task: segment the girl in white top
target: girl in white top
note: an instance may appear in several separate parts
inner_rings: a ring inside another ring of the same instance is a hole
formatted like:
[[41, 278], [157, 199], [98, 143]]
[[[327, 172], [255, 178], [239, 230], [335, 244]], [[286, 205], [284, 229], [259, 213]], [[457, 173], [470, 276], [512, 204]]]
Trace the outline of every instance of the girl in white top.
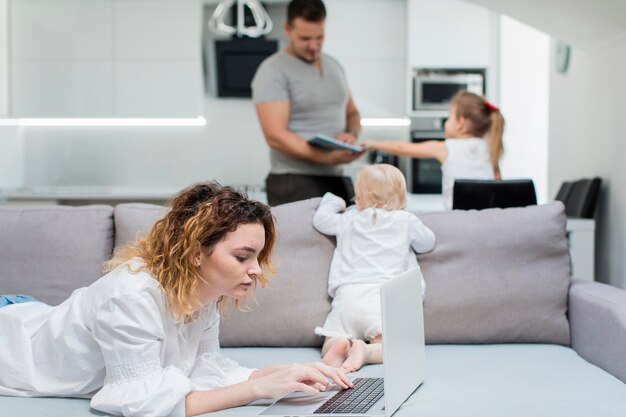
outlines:
[[218, 338], [220, 310], [231, 304], [237, 306], [259, 281], [263, 287], [267, 283], [261, 267], [270, 267], [270, 257], [275, 239], [274, 221], [269, 208], [232, 189], [213, 182], [192, 186], [173, 199], [171, 211], [155, 224], [148, 237], [128, 246], [107, 265], [110, 272], [90, 286], [76, 290], [68, 300], [53, 308], [37, 301], [0, 307], [0, 327], [4, 336], [0, 339], [0, 395], [84, 397], [91, 398], [91, 406], [98, 411], [125, 416], [193, 416], [244, 404], [262, 398], [272, 398], [294, 391], [316, 393], [329, 387], [328, 377], [343, 389], [351, 385], [343, 371], [322, 363], [278, 366], [255, 370], [244, 367], [221, 355]]
[[345, 201], [329, 192], [325, 194], [313, 218], [313, 226], [322, 233], [337, 236], [337, 246], [330, 266], [328, 294], [333, 298], [332, 308], [323, 326], [315, 328], [315, 333], [326, 337], [322, 350], [323, 362], [332, 366], [341, 367], [349, 372], [357, 370], [365, 363], [382, 363], [381, 337], [382, 333], [380, 294], [380, 286], [388, 280], [418, 265], [415, 253], [427, 252], [433, 249], [435, 242], [434, 233], [429, 229], [413, 214], [403, 210], [406, 205], [406, 184], [402, 173], [395, 167], [385, 164], [366, 166], [359, 173], [355, 187], [355, 207], [346, 208]]
[[503, 152], [502, 136], [504, 127], [504, 120], [498, 108], [494, 106], [482, 97], [467, 91], [461, 91], [455, 95], [451, 101], [449, 117], [444, 125], [446, 141], [431, 140], [419, 143], [412, 143], [400, 141], [365, 141], [361, 144], [368, 149], [378, 150], [400, 156], [409, 156], [415, 158], [435, 158], [441, 163], [442, 177], [442, 190], [445, 208], [449, 210], [452, 206], [452, 194], [454, 182], [458, 178], [471, 179], [501, 179], [499, 161]]

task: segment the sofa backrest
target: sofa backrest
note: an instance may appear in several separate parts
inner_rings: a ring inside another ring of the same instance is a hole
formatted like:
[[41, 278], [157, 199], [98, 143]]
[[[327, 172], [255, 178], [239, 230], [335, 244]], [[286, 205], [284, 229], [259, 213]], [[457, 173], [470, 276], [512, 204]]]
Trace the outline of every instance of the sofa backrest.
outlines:
[[155, 222], [164, 216], [169, 210], [167, 207], [159, 205], [140, 203], [126, 203], [116, 205], [114, 211], [115, 239], [115, 249], [116, 251], [129, 243], [133, 242], [138, 239], [146, 237]]
[[111, 256], [113, 245], [113, 208], [109, 206], [99, 205], [77, 207], [57, 206], [8, 206], [0, 207], [0, 294], [26, 294], [50, 304], [55, 305], [68, 298], [73, 290], [89, 285], [102, 275], [103, 263]]
[[[435, 232], [438, 242], [433, 252], [417, 256], [426, 280], [425, 325], [427, 343], [501, 343], [516, 342], [569, 344], [569, 326], [567, 318], [567, 296], [571, 272], [565, 227], [564, 206], [558, 203], [520, 208], [442, 212], [419, 215], [423, 222]], [[330, 300], [327, 294], [327, 279], [335, 243], [334, 239], [318, 233], [312, 226], [312, 217], [321, 199], [317, 198], [278, 206], [272, 210], [277, 222], [278, 238], [274, 259], [278, 272], [265, 289], [258, 288], [256, 292], [257, 306], [252, 302], [250, 312], [232, 312], [222, 321], [220, 338], [223, 346], [320, 346], [323, 340], [312, 333], [316, 325], [321, 325], [330, 309]], [[143, 235], [164, 212], [163, 207], [145, 204], [121, 204], [115, 208], [116, 244], [121, 245], [139, 233]]]
[[[545, 205], [519, 208], [429, 213], [420, 215], [423, 222], [436, 233], [437, 243], [433, 252], [417, 256], [426, 280], [425, 319], [427, 343], [488, 343], [531, 342], [569, 344], [570, 337], [567, 316], [567, 300], [571, 271], [565, 227], [564, 206], [559, 202]], [[0, 207], [0, 294], [24, 293], [51, 304], [57, 304], [67, 298], [74, 289], [89, 285], [102, 275], [102, 264], [112, 255], [114, 235], [116, 248], [148, 233], [155, 221], [168, 212], [166, 207], [148, 204], [120, 204], [114, 208], [100, 205], [76, 207], [50, 206]], [[319, 346], [323, 340], [312, 333], [315, 326], [321, 325], [330, 309], [330, 301], [327, 295], [327, 277], [336, 241], [313, 230], [311, 221], [320, 199], [312, 199], [274, 207], [273, 212], [277, 223], [278, 237], [274, 260], [278, 272], [266, 288], [255, 291], [258, 304], [251, 303], [251, 312], [233, 312], [222, 321], [221, 341], [224, 346]]]

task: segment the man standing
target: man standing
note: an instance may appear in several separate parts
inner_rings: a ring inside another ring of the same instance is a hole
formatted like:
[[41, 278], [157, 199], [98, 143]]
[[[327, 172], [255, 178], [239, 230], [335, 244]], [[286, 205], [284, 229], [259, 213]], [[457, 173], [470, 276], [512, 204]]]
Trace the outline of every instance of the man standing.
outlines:
[[353, 185], [349, 177], [344, 177], [342, 166], [357, 159], [362, 153], [339, 150], [326, 151], [309, 145], [306, 140], [320, 133], [350, 144], [355, 144], [361, 129], [360, 115], [351, 97], [344, 70], [337, 60], [321, 52], [324, 36], [326, 11], [322, 0], [293, 0], [288, 4], [285, 32], [288, 39], [287, 47], [266, 59], [259, 67], [252, 82], [253, 98], [262, 130], [270, 149], [271, 170], [266, 180], [266, 187], [269, 205], [276, 205], [323, 195], [326, 192], [332, 192], [348, 202], [354, 197]]

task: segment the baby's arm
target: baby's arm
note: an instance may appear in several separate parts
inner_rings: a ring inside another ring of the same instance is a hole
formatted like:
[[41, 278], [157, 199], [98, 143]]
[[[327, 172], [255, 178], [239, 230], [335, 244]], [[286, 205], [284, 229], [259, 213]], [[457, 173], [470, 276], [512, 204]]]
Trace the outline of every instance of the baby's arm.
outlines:
[[[421, 222], [417, 216], [412, 215], [412, 219], [410, 221], [410, 228], [411, 248], [417, 253], [423, 253], [431, 251], [434, 247], [436, 238], [433, 232]], [[422, 299], [425, 299], [426, 284], [422, 275]]]
[[313, 218], [313, 225], [315, 229], [324, 234], [329, 235], [336, 235], [339, 233], [342, 213], [346, 207], [345, 201], [341, 198], [331, 193], [327, 192], [324, 196]]
[[433, 140], [417, 143], [411, 143], [403, 141], [382, 141], [366, 140], [361, 143], [367, 150], [376, 150], [400, 156], [408, 156], [414, 158], [434, 158], [443, 163], [447, 157], [447, 148], [444, 141]]
[[417, 253], [423, 253], [431, 251], [434, 248], [436, 239], [435, 235], [432, 230], [427, 227], [421, 222], [417, 216], [412, 215], [410, 222], [410, 236], [412, 249]]

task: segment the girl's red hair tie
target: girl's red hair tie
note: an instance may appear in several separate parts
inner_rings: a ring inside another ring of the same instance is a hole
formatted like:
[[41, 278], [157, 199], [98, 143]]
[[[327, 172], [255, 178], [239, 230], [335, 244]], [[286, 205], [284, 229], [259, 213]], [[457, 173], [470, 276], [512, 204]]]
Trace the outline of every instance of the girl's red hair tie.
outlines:
[[492, 112], [495, 111], [499, 111], [499, 108], [495, 106], [485, 99], [483, 99], [483, 102], [488, 109]]

